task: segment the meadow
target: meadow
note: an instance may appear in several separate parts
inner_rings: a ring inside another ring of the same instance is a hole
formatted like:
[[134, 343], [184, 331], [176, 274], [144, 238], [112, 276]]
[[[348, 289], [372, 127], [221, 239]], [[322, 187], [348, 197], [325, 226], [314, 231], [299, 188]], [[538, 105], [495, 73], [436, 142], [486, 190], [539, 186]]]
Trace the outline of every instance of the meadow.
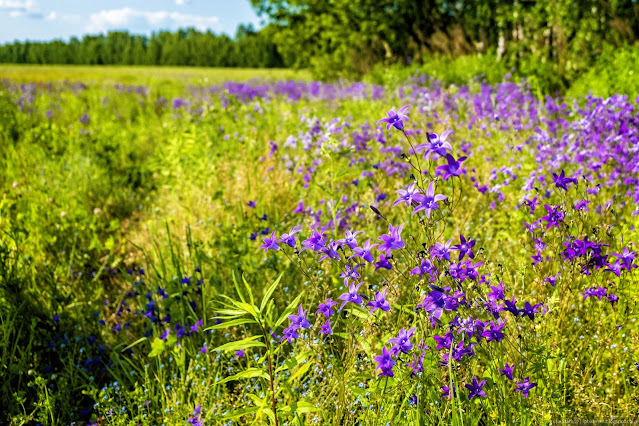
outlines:
[[495, 83], [476, 78], [454, 85], [419, 73], [382, 86], [371, 82], [316, 82], [304, 73], [282, 70], [265, 71], [168, 68], [1, 66], [0, 101], [0, 420], [5, 424], [194, 425], [554, 424], [581, 419], [639, 419], [639, 338], [636, 267], [639, 215], [639, 98], [616, 94], [606, 98], [574, 93], [565, 98], [544, 95], [508, 73]]

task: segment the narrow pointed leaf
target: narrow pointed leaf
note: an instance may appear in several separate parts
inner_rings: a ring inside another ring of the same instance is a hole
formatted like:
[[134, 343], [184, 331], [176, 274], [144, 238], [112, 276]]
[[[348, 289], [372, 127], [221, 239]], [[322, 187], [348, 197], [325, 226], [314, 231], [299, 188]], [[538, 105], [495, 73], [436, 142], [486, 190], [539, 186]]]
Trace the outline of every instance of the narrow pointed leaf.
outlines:
[[283, 273], [281, 273], [278, 277], [271, 285], [267, 290], [265, 293], [259, 308], [260, 312], [264, 312], [265, 307], [266, 308], [267, 304], [278, 285], [283, 275]]

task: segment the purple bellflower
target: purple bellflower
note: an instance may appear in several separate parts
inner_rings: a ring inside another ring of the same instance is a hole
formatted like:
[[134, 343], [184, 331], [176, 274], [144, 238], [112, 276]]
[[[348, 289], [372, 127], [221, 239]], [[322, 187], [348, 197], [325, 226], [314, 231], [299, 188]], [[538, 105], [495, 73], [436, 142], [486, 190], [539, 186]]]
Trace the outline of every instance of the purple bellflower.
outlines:
[[414, 210], [412, 214], [414, 214], [420, 211], [425, 211], [426, 216], [429, 218], [432, 210], [437, 210], [439, 206], [436, 204], [440, 201], [446, 200], [448, 197], [440, 194], [435, 195], [434, 188], [432, 180], [426, 191], [426, 194], [416, 194], [413, 198], [420, 203]]
[[456, 160], [454, 158], [451, 154], [446, 154], [447, 164], [438, 166], [436, 169], [436, 175], [441, 176], [443, 180], [447, 180], [452, 177], [457, 177], [461, 175], [465, 170], [461, 167], [461, 163], [468, 157], [461, 157]]
[[387, 117], [379, 120], [376, 124], [386, 123], [386, 130], [390, 130], [391, 127], [394, 127], [398, 130], [402, 131], [404, 128], [404, 121], [409, 121], [409, 119], [405, 112], [411, 107], [408, 105], [404, 106], [397, 111], [396, 112], [394, 107], [389, 111], [387, 113]]
[[350, 283], [348, 291], [339, 296], [338, 299], [343, 301], [339, 309], [343, 309], [347, 303], [351, 302], [357, 305], [362, 305], [363, 301], [362, 297], [358, 293], [359, 288], [364, 282], [360, 282], [359, 284], [355, 285], [354, 283]]

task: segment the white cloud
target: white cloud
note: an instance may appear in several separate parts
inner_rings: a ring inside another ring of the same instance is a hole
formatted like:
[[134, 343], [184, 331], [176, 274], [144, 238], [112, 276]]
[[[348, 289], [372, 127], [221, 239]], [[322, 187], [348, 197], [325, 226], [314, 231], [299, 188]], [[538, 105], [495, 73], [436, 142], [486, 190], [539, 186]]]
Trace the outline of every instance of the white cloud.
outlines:
[[165, 29], [173, 29], [189, 27], [193, 27], [201, 31], [209, 29], [214, 29], [219, 23], [219, 18], [212, 16], [201, 16], [185, 14], [177, 12], [159, 11], [145, 11], [132, 9], [128, 8], [105, 10], [91, 14], [85, 29], [89, 32], [106, 32], [110, 30], [116, 30], [147, 31]]
[[23, 1], [19, 0], [0, 0], [0, 9], [16, 10], [25, 12], [35, 7], [35, 4], [33, 0], [27, 0]]
[[57, 13], [54, 11], [50, 11], [45, 17], [46, 20], [51, 21], [55, 21], [57, 18]]
[[0, 0], [0, 11], [8, 11], [10, 17], [15, 18], [27, 15], [30, 18], [40, 19], [44, 17], [41, 12], [40, 9], [34, 0]]
[[189, 0], [175, 0], [175, 4], [179, 6], [185, 5], [188, 1]]

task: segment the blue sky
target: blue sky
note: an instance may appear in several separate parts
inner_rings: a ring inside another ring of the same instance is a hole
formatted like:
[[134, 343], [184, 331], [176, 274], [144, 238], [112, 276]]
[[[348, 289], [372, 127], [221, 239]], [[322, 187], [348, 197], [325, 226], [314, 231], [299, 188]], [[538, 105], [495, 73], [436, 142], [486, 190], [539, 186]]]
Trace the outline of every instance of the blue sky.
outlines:
[[173, 30], [179, 28], [194, 27], [204, 31], [209, 29], [217, 33], [224, 32], [233, 36], [239, 23], [252, 23], [256, 28], [260, 28], [260, 18], [257, 17], [248, 0], [72, 0], [0, 0], [0, 43], [29, 40], [36, 41], [59, 39], [67, 40], [72, 36], [103, 33], [113, 30], [126, 30], [138, 34], [149, 34], [153, 31], [164, 29]]

